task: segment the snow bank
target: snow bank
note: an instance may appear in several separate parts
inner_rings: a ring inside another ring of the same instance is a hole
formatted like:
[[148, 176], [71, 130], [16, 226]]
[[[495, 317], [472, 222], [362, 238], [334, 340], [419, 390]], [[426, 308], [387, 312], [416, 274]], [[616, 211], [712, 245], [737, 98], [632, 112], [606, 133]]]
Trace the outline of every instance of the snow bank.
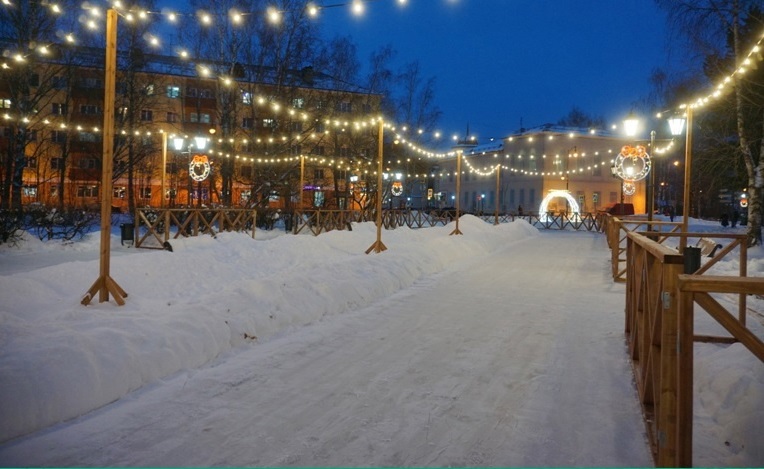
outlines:
[[199, 367], [235, 348], [249, 346], [332, 315], [360, 308], [404, 288], [425, 277], [470, 262], [476, 262], [509, 243], [539, 234], [525, 221], [492, 226], [470, 215], [460, 218], [461, 236], [448, 236], [454, 225], [417, 230], [403, 228], [383, 232], [382, 240], [389, 250], [366, 256], [365, 251], [377, 238], [373, 223], [355, 224], [352, 231], [338, 231], [316, 236], [275, 236], [262, 240], [236, 233], [172, 240], [173, 252], [129, 249], [112, 239], [111, 276], [129, 295], [121, 308], [113, 302], [80, 306], [82, 296], [99, 274], [97, 234], [54, 255], [35, 240], [20, 250], [2, 252], [2, 262], [16, 262], [28, 249], [67, 259], [46, 267], [30, 266], [0, 277], [0, 404], [0, 443], [81, 415], [116, 400], [134, 390], [179, 371]]

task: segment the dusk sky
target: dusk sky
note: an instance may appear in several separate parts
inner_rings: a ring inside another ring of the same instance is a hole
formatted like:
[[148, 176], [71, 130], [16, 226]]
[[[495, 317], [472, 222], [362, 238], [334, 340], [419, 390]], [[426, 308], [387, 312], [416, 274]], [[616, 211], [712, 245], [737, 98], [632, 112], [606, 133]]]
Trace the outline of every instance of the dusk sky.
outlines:
[[446, 136], [463, 135], [467, 127], [482, 141], [511, 134], [520, 128], [556, 122], [576, 106], [593, 117], [603, 116], [609, 124], [618, 123], [632, 110], [634, 103], [650, 92], [649, 76], [655, 67], [667, 68], [667, 28], [664, 12], [658, 9], [653, 0], [409, 0], [402, 5], [398, 0], [378, 0], [366, 3], [363, 16], [354, 15], [349, 6], [324, 9], [319, 20], [326, 37], [349, 36], [358, 45], [358, 58], [365, 66], [371, 53], [389, 43], [397, 51], [396, 66], [418, 59], [424, 77], [436, 76], [437, 103], [443, 113], [439, 129]]

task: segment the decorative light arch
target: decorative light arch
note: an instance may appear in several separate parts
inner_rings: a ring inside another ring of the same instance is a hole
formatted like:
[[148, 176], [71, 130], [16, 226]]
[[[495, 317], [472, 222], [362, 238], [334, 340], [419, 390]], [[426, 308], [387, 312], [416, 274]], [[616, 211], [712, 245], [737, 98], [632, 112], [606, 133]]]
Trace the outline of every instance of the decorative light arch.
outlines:
[[580, 213], [580, 208], [577, 201], [571, 195], [568, 190], [552, 190], [542, 201], [539, 207], [539, 219], [542, 223], [547, 221], [547, 210], [549, 202], [553, 199], [560, 197], [565, 198], [569, 203], [573, 213]]

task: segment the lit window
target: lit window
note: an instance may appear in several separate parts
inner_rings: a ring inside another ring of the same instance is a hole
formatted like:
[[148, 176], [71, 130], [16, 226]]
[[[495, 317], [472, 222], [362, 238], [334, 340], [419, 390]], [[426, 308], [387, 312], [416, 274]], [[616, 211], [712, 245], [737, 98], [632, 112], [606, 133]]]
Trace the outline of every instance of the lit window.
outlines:
[[166, 91], [167, 97], [172, 98], [179, 98], [180, 96], [180, 88], [179, 86], [169, 85], [171, 86], [167, 86]]
[[36, 197], [37, 195], [37, 186], [29, 185], [24, 185], [22, 188], [22, 195], [25, 197]]
[[78, 186], [77, 195], [78, 198], [93, 198], [98, 196], [98, 186], [88, 186], [82, 185]]

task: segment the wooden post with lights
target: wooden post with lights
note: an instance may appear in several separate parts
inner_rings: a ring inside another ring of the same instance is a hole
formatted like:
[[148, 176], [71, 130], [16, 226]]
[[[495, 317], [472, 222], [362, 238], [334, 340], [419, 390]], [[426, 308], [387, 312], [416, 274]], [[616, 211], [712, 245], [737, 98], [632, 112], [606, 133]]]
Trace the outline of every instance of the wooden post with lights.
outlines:
[[300, 176], [299, 199], [299, 207], [301, 213], [303, 209], [304, 182], [305, 160], [305, 156], [301, 154], [300, 169]]
[[501, 164], [497, 164], [496, 169], [496, 190], [495, 195], [496, 193], [495, 202], [495, 220], [494, 225], [499, 225], [499, 206], [500, 176]]
[[162, 131], [162, 167], [161, 188], [160, 207], [165, 209], [166, 176], [167, 154], [168, 137], [166, 132]]
[[379, 123], [378, 160], [377, 194], [376, 207], [376, 226], [377, 240], [365, 251], [367, 255], [373, 250], [374, 252], [379, 253], [387, 249], [381, 240], [382, 224], [382, 205], [383, 165], [383, 136], [384, 122], [380, 117]]
[[462, 151], [460, 148], [457, 152], [457, 157], [456, 174], [457, 172], [456, 185], [455, 210], [456, 210], [455, 219], [455, 229], [449, 235], [461, 235], [463, 234], [459, 229], [460, 208], [461, 173], [461, 167]]
[[98, 291], [99, 302], [105, 302], [109, 300], [109, 292], [113, 295], [116, 302], [120, 305], [124, 305], [127, 294], [110, 276], [109, 272], [110, 266], [111, 205], [112, 197], [113, 140], [114, 136], [114, 116], [117, 40], [117, 24], [118, 16], [114, 9], [107, 10], [104, 103], [103, 150], [101, 196], [101, 222], [100, 275], [80, 302], [84, 305], [88, 305]]

